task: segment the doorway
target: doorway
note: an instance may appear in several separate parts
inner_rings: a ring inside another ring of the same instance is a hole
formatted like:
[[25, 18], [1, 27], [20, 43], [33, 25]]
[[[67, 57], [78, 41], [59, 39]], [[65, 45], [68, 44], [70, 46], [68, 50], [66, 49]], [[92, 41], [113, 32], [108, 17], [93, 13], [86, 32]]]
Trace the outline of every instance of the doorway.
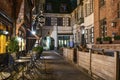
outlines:
[[48, 36], [47, 36], [43, 38], [42, 43], [43, 43], [42, 46], [43, 44], [43, 49], [46, 50], [54, 50], [54, 39], [52, 37]]

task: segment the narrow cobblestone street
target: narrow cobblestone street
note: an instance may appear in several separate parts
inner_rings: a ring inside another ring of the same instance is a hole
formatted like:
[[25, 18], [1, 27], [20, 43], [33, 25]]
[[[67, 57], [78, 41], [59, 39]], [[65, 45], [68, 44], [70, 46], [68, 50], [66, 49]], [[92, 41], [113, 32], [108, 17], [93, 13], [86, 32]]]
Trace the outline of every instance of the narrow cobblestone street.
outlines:
[[74, 66], [71, 64], [69, 64], [66, 60], [65, 61], [63, 57], [57, 54], [53, 51], [52, 52], [50, 51], [47, 51], [43, 52], [43, 55], [45, 59], [46, 65], [46, 70], [48, 74], [47, 75], [48, 80], [93, 80], [85, 74], [80, 71]]

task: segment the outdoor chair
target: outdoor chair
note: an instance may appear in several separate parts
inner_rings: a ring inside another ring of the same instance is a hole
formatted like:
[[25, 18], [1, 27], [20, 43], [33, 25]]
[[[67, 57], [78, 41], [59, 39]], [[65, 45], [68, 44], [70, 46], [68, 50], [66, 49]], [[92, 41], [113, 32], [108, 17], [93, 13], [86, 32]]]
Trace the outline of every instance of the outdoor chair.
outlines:
[[6, 53], [2, 53], [4, 54], [0, 54], [0, 80], [3, 80], [9, 78], [11, 76], [11, 72], [8, 66], [8, 54]]

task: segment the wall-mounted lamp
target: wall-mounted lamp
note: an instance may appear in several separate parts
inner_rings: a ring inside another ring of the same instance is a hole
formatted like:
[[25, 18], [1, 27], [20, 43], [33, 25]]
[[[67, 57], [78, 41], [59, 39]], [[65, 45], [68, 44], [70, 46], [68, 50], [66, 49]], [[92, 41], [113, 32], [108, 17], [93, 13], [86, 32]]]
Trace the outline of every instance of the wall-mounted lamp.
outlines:
[[34, 36], [36, 33], [36, 31], [31, 31], [31, 32]]
[[22, 38], [21, 37], [17, 37], [17, 39], [20, 43], [22, 40]]
[[9, 32], [7, 31], [3, 31], [3, 34], [7, 35]]
[[111, 25], [112, 27], [116, 27], [117, 22], [112, 22]]
[[0, 34], [7, 35], [10, 33], [7, 31], [0, 30]]

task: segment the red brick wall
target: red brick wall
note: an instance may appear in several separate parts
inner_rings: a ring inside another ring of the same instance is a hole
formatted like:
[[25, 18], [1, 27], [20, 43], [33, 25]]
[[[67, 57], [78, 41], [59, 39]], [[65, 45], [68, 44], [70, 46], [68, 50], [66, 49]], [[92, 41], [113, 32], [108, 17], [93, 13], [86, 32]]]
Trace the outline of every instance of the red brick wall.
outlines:
[[[115, 32], [119, 34], [120, 34], [120, 19], [117, 19], [117, 2], [118, 4], [119, 0], [109, 0], [111, 1], [105, 0], [106, 2], [106, 4], [100, 8], [99, 6], [99, 2], [98, 1], [100, 0], [94, 0], [94, 31], [95, 33], [94, 34], [95, 38], [94, 39], [96, 44], [96, 38], [100, 36], [100, 32], [99, 21], [104, 18], [106, 18], [107, 24], [107, 36], [112, 36], [112, 33]], [[111, 24], [114, 20], [114, 22], [118, 22], [117, 23], [116, 27], [112, 27]]]
[[[98, 0], [94, 0], [94, 38], [95, 36], [94, 41], [97, 41], [96, 40], [96, 38], [100, 36], [99, 33], [100, 33], [99, 29], [100, 31], [99, 24], [99, 11]], [[97, 42], [95, 42], [95, 43], [96, 43]]]

